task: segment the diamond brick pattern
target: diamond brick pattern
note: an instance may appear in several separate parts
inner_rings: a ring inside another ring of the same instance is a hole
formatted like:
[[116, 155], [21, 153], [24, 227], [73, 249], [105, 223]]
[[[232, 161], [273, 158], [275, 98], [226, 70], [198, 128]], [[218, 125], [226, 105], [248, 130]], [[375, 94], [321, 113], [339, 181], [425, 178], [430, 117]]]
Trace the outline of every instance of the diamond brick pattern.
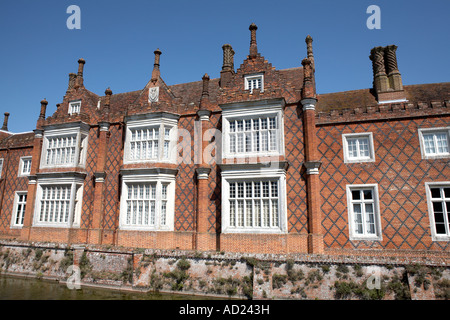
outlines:
[[0, 213], [0, 232], [4, 232], [8, 233], [10, 229], [11, 220], [14, 215], [13, 211], [15, 194], [16, 191], [27, 191], [28, 187], [28, 177], [19, 177], [18, 175], [20, 160], [21, 157], [31, 155], [31, 148], [27, 149], [11, 149], [8, 156], [4, 153], [0, 153], [0, 158], [4, 158], [2, 173], [1, 177], [2, 181], [0, 184], [0, 197], [3, 197], [3, 202]]
[[287, 200], [288, 232], [295, 233], [307, 232], [307, 215], [306, 192], [306, 187], [305, 172], [303, 164], [304, 160], [304, 148], [303, 125], [302, 114], [297, 114], [297, 108], [293, 107], [286, 107], [284, 114], [285, 153], [286, 158], [289, 163], [286, 180]]
[[[210, 199], [209, 204], [209, 211], [210, 213], [208, 219], [209, 224], [208, 228], [208, 232], [214, 233], [221, 231], [221, 184], [220, 177], [218, 173], [219, 169], [216, 162], [212, 158], [210, 162], [211, 169], [210, 176], [208, 182], [209, 190], [209, 194], [208, 199]], [[220, 130], [221, 126], [221, 118], [220, 114], [212, 114], [210, 118], [211, 127], [216, 128]]]
[[[329, 248], [376, 248], [399, 249], [446, 249], [450, 246], [445, 242], [432, 242], [425, 189], [425, 182], [440, 181], [450, 181], [449, 160], [422, 160], [418, 134], [418, 128], [448, 126], [449, 122], [439, 118], [434, 119], [421, 119], [350, 124], [335, 126], [319, 126], [317, 133], [319, 141], [318, 147], [322, 162], [321, 173], [322, 189], [321, 187], [324, 236], [325, 246]], [[370, 184], [374, 183], [378, 184], [382, 237], [382, 241], [350, 241], [349, 234], [346, 189], [346, 184]], [[375, 163], [365, 163], [343, 164], [342, 133], [372, 132], [375, 152]]]
[[[191, 152], [190, 159], [188, 154], [183, 154], [184, 157], [178, 167], [178, 173], [176, 179], [176, 186], [175, 213], [174, 222], [176, 231], [194, 231], [194, 222], [196, 203], [196, 186], [194, 182], [196, 172], [195, 171], [193, 141], [193, 133], [191, 139]], [[178, 127], [187, 130], [192, 133], [194, 132], [194, 125], [195, 117], [184, 117], [179, 120]]]
[[88, 143], [88, 148], [86, 154], [86, 160], [85, 169], [87, 173], [84, 184], [83, 195], [83, 201], [81, 219], [81, 228], [89, 228], [90, 226], [91, 209], [94, 200], [93, 195], [94, 191], [93, 180], [93, 173], [95, 172], [96, 164], [96, 157], [97, 135], [97, 130], [91, 128], [89, 132]]
[[122, 140], [122, 129], [116, 125], [110, 126], [107, 154], [105, 165], [105, 170], [106, 174], [104, 195], [105, 199], [104, 205], [103, 228], [108, 229], [116, 229], [119, 213], [119, 201], [120, 197], [119, 172], [123, 157]]

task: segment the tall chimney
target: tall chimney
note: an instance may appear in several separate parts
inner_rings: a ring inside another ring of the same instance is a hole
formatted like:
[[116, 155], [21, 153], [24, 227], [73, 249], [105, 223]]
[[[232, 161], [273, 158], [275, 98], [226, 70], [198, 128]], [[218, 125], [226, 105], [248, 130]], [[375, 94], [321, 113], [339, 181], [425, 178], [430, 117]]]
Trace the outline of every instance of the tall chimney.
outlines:
[[4, 115], [4, 120], [3, 125], [1, 129], [1, 130], [8, 131], [8, 119], [10, 115], [8, 112], [5, 112]]
[[162, 53], [160, 50], [161, 49], [158, 49], [154, 51], [155, 58], [154, 59], [154, 67], [152, 73], [152, 81], [156, 81], [160, 76], [160, 57]]
[[373, 74], [374, 79], [373, 80], [373, 85], [375, 90], [377, 94], [380, 92], [386, 92], [389, 86], [388, 84], [388, 80], [385, 68], [384, 55], [384, 47], [376, 47], [371, 50], [370, 60], [372, 60]]
[[202, 81], [203, 86], [202, 90], [202, 94], [200, 102], [200, 109], [203, 109], [208, 106], [209, 102], [209, 84], [210, 78], [208, 74], [205, 74], [202, 78], [203, 83]]
[[396, 54], [397, 46], [394, 45], [390, 45], [385, 48], [385, 58], [387, 73], [389, 81], [390, 86], [393, 90], [397, 91], [399, 90], [403, 90], [402, 80], [401, 75], [398, 69], [397, 59]]
[[45, 119], [46, 112], [46, 108], [48, 104], [47, 100], [44, 98], [41, 102], [41, 107], [40, 112], [39, 119]]
[[249, 28], [249, 29], [251, 32], [250, 51], [249, 57], [251, 58], [255, 58], [257, 56], [258, 52], [256, 38], [256, 30], [259, 28], [255, 25], [257, 24], [252, 23]]
[[84, 81], [83, 77], [84, 67], [85, 63], [86, 63], [84, 59], [79, 59], [78, 62], [79, 66], [78, 67], [78, 73], [76, 77], [75, 86], [76, 87], [83, 87], [84, 85]]
[[223, 52], [223, 64], [221, 74], [221, 78], [220, 83], [221, 87], [227, 86], [230, 82], [233, 74], [234, 74], [234, 55], [235, 53], [230, 44], [225, 44], [222, 46]]
[[75, 87], [75, 83], [77, 75], [74, 73], [69, 73], [69, 80], [67, 92], [68, 92], [74, 88]]
[[406, 101], [406, 95], [403, 89], [401, 74], [398, 69], [396, 54], [397, 46], [393, 45], [383, 47], [376, 47], [371, 50], [370, 60], [372, 60], [373, 72], [373, 88], [376, 94], [379, 103], [385, 103]]

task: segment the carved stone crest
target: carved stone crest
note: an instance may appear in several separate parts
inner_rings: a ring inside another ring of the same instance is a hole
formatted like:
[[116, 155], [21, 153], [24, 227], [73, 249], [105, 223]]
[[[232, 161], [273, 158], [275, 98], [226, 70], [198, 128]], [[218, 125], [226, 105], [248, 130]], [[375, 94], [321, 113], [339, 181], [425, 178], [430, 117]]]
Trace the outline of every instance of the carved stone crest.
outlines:
[[159, 87], [151, 87], [153, 88], [149, 88], [149, 102], [158, 102], [159, 100]]

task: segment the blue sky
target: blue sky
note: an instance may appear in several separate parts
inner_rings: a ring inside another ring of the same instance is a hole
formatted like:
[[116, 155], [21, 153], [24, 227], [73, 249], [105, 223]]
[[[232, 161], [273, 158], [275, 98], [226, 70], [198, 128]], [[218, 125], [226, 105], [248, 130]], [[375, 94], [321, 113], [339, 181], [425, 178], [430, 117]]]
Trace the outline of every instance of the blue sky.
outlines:
[[[343, 0], [291, 1], [183, 0], [164, 1], [142, 0], [117, 1], [53, 0], [34, 1], [28, 0], [0, 1], [0, 69], [2, 74], [0, 78], [0, 122], [4, 112], [10, 112], [9, 130], [15, 133], [34, 130], [42, 98], [49, 100], [47, 117], [56, 110], [56, 104], [61, 102], [67, 88], [68, 74], [77, 71], [77, 59], [85, 58], [85, 87], [102, 96], [108, 86], [116, 93], [142, 89], [150, 78], [154, 60], [153, 50], [161, 48], [161, 71], [163, 79], [169, 85], [200, 80], [205, 72], [213, 78], [219, 77], [222, 63], [222, 45], [229, 42], [235, 51], [235, 68], [239, 66], [248, 54], [250, 38], [249, 25], [253, 22], [258, 25], [257, 38], [259, 52], [278, 69], [297, 67], [306, 55], [305, 37], [309, 34], [313, 37], [316, 68], [317, 90], [322, 93], [368, 88], [372, 85], [372, 67], [368, 56], [372, 47], [394, 44], [398, 46], [397, 57], [404, 84], [450, 82], [450, 42], [448, 16], [450, 9], [450, 0], [409, 1]], [[369, 5], [378, 5], [381, 10], [381, 30], [369, 30], [365, 24], [370, 15], [365, 12]], [[69, 30], [65, 24], [70, 15], [65, 10], [73, 4], [81, 8], [81, 30]]]

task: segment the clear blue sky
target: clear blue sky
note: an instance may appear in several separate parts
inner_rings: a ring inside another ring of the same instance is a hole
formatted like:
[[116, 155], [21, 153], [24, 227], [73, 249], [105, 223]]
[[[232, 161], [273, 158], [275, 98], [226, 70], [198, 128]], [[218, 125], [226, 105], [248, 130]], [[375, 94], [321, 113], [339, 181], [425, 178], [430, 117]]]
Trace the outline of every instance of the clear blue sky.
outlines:
[[[396, 44], [399, 69], [402, 74], [404, 84], [450, 82], [450, 26], [449, 22], [450, 0], [409, 1], [343, 0], [294, 1], [182, 0], [165, 1], [141, 0], [118, 1], [52, 0], [39, 1], [23, 0], [8, 1], [2, 0], [0, 4], [0, 97], [0, 123], [4, 112], [10, 112], [9, 130], [15, 133], [34, 130], [42, 98], [49, 100], [47, 116], [53, 113], [66, 91], [69, 72], [77, 72], [77, 59], [85, 58], [85, 87], [102, 96], [108, 86], [116, 93], [142, 89], [150, 79], [154, 56], [153, 52], [157, 47], [162, 50], [161, 65], [162, 77], [169, 85], [200, 80], [205, 72], [213, 78], [219, 77], [222, 63], [222, 45], [229, 42], [235, 51], [235, 65], [237, 69], [248, 53], [250, 38], [248, 27], [253, 22], [258, 25], [257, 39], [259, 52], [278, 69], [301, 66], [301, 61], [306, 55], [305, 37], [309, 34], [314, 38], [314, 51], [316, 62], [317, 91], [323, 93], [368, 88], [372, 86], [372, 67], [368, 56], [372, 47]], [[381, 30], [370, 30], [366, 27], [367, 7], [373, 4], [381, 7]], [[66, 27], [67, 7], [73, 4], [81, 8], [81, 30], [70, 30]]]

